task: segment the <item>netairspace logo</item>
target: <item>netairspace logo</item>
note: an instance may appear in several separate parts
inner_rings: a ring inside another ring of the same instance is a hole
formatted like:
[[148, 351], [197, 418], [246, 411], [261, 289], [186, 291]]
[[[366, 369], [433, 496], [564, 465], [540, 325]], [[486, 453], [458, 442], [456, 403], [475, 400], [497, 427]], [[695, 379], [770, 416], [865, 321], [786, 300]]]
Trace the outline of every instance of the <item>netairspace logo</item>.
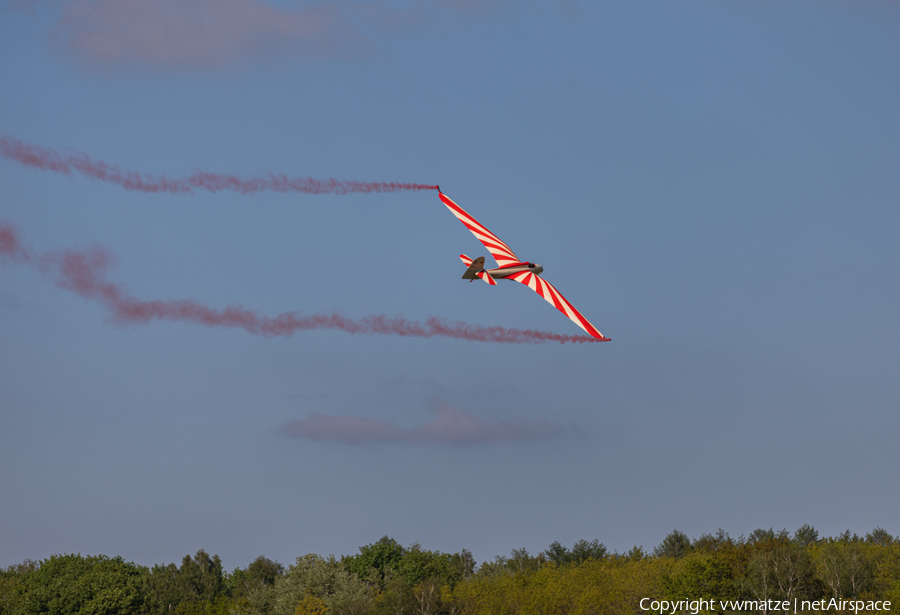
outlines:
[[790, 612], [797, 613], [830, 610], [857, 614], [864, 611], [891, 611], [891, 601], [844, 600], [835, 598], [828, 600], [809, 601], [796, 599], [780, 601], [774, 600], [724, 601], [712, 599], [669, 601], [644, 598], [640, 602], [641, 610], [664, 615], [676, 615], [682, 613], [697, 615], [701, 612], [721, 610], [727, 612], [755, 611], [764, 613], [775, 612]]

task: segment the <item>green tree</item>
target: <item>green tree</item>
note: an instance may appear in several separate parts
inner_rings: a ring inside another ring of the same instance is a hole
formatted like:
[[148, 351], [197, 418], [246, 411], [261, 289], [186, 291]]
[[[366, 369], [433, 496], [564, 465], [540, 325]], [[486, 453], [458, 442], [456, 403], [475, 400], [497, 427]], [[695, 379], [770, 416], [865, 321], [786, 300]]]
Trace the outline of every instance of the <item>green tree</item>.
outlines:
[[738, 598], [740, 591], [728, 559], [720, 553], [705, 551], [695, 551], [677, 560], [669, 571], [663, 574], [661, 583], [667, 599], [684, 600], [710, 599], [725, 600]]
[[326, 615], [328, 608], [328, 604], [323, 600], [307, 593], [300, 601], [297, 605], [295, 611], [295, 615]]
[[874, 551], [875, 569], [873, 581], [873, 588], [879, 598], [891, 601], [896, 612], [896, 605], [900, 604], [900, 541], [894, 541], [892, 544], [869, 548]]
[[829, 540], [815, 549], [814, 558], [818, 578], [827, 586], [834, 598], [855, 598], [872, 586], [875, 574], [875, 567], [867, 552], [866, 545], [858, 540]]
[[445, 613], [461, 613], [467, 615], [543, 615], [547, 614], [578, 615], [635, 615], [642, 612], [639, 606], [641, 598], [657, 599], [663, 596], [660, 586], [661, 575], [673, 563], [671, 559], [636, 557], [637, 551], [630, 557], [612, 557], [586, 560], [580, 564], [559, 566], [552, 562], [536, 570], [527, 570], [513, 574], [479, 574], [455, 587], [451, 599], [446, 599], [442, 607]]
[[202, 548], [193, 557], [187, 556], [183, 558], [182, 565], [179, 571], [180, 580], [191, 599], [211, 601], [225, 593], [226, 588], [224, 572], [219, 555], [209, 556]]
[[154, 566], [145, 579], [145, 585], [153, 610], [160, 613], [170, 613], [182, 604], [207, 602], [211, 603], [220, 597], [228, 597], [228, 588], [219, 555], [209, 556], [202, 548], [192, 557], [188, 555], [184, 556], [181, 566], [177, 567], [174, 563]]
[[896, 539], [892, 535], [885, 530], [877, 526], [873, 531], [865, 536], [865, 541], [868, 543], [884, 547], [892, 545]]
[[808, 524], [804, 524], [794, 533], [794, 541], [800, 545], [806, 547], [818, 543], [818, 531]]
[[691, 541], [686, 534], [676, 529], [664, 538], [663, 542], [654, 549], [653, 554], [657, 557], [671, 557], [677, 559], [683, 557], [692, 550]]
[[558, 541], [554, 541], [543, 554], [547, 560], [558, 565], [566, 564], [572, 561], [572, 555], [568, 548], [563, 545]]
[[575, 563], [579, 563], [590, 560], [595, 560], [604, 559], [608, 554], [607, 548], [596, 539], [589, 541], [585, 539], [581, 539], [574, 544], [571, 550], [570, 550], [557, 541], [552, 543], [541, 555], [544, 560], [560, 565]]
[[649, 556], [643, 550], [642, 546], [634, 546], [628, 551], [622, 554], [614, 553], [613, 558], [625, 561], [640, 561]]
[[277, 580], [272, 592], [271, 611], [272, 615], [294, 615], [298, 605], [309, 595], [326, 602], [331, 612], [346, 615], [365, 612], [372, 604], [372, 593], [364, 582], [333, 557], [323, 558], [313, 553], [297, 558], [296, 562]]
[[147, 570], [132, 563], [127, 563], [119, 557], [69, 555], [53, 555], [48, 559], [41, 561], [39, 566], [23, 577], [16, 589], [16, 605], [10, 612], [19, 615], [50, 613], [57, 615], [77, 614], [82, 615], [129, 615], [144, 609], [146, 598], [143, 592], [143, 578]]
[[19, 588], [26, 576], [34, 573], [39, 567], [39, 563], [29, 559], [25, 559], [21, 564], [14, 565], [4, 569], [0, 569], [0, 615], [7, 615], [12, 613], [21, 596]]
[[513, 549], [509, 558], [506, 559], [506, 566], [514, 572], [522, 572], [526, 570], [538, 570], [544, 561], [543, 555], [531, 556], [525, 547], [520, 549]]
[[414, 595], [414, 587], [403, 578], [388, 574], [385, 580], [384, 590], [380, 592], [374, 602], [374, 614], [379, 615], [399, 615], [412, 614], [415, 608], [416, 599]]
[[235, 598], [248, 598], [252, 593], [275, 585], [277, 579], [284, 574], [284, 565], [260, 555], [245, 569], [235, 569], [229, 577], [228, 582], [231, 588], [231, 595]]
[[244, 615], [249, 613], [245, 600], [234, 600], [226, 596], [221, 596], [211, 601], [206, 600], [181, 602], [172, 612], [172, 615]]
[[[415, 613], [419, 615], [435, 615], [445, 610], [445, 601], [456, 585], [463, 581], [474, 568], [474, 560], [468, 550], [454, 555], [422, 549], [420, 545], [414, 543], [403, 555], [386, 577], [384, 590], [379, 597], [376, 605], [378, 613]], [[514, 551], [514, 555], [519, 553], [524, 560], [530, 559], [525, 549]], [[504, 559], [504, 563], [513, 561]]]
[[385, 536], [374, 543], [360, 547], [359, 554], [342, 558], [341, 563], [350, 571], [355, 574], [361, 579], [381, 589], [384, 588], [386, 577], [398, 566], [407, 551], [392, 538]]
[[435, 578], [440, 580], [441, 585], [446, 584], [453, 586], [463, 578], [462, 570], [453, 565], [453, 556], [450, 554], [422, 549], [419, 544], [413, 544], [405, 553], [396, 566], [395, 572], [397, 576], [402, 577], [408, 584], [415, 586], [424, 581]]
[[788, 538], [788, 533], [786, 530], [782, 530], [776, 534], [771, 527], [767, 530], [759, 528], [753, 531], [749, 536], [746, 542], [750, 545], [755, 545], [763, 543], [770, 543], [777, 540], [782, 540]]
[[744, 586], [755, 599], [762, 601], [773, 599], [777, 600], [808, 599], [814, 588], [814, 569], [807, 549], [793, 542], [784, 534], [779, 534], [775, 539], [767, 541], [767, 548], [758, 548], [748, 563]]
[[571, 551], [573, 561], [577, 563], [583, 562], [589, 560], [600, 560], [605, 558], [607, 554], [607, 548], [596, 539], [589, 541], [582, 539], [574, 544]]
[[842, 534], [837, 537], [836, 540], [846, 543], [853, 542], [858, 542], [862, 539], [855, 533], [851, 534], [849, 529]]
[[476, 565], [476, 562], [471, 552], [467, 549], [463, 549], [451, 557], [451, 566], [455, 568], [462, 579], [468, 578], [474, 574]]
[[732, 552], [736, 547], [736, 543], [723, 529], [719, 528], [715, 534], [711, 534], [707, 533], [702, 535], [692, 543], [692, 549], [696, 551], [720, 553], [725, 551]]

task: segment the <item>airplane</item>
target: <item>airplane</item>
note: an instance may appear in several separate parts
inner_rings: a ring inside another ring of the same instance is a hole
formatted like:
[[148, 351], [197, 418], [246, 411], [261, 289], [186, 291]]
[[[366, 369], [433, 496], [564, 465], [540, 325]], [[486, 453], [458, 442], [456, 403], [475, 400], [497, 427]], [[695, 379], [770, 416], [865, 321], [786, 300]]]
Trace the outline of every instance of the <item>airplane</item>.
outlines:
[[502, 279], [513, 280], [523, 284], [536, 292], [548, 302], [559, 310], [590, 335], [602, 341], [610, 341], [605, 337], [547, 281], [540, 277], [544, 267], [537, 264], [520, 260], [507, 245], [442, 192], [437, 185], [441, 201], [475, 236], [487, 248], [499, 266], [492, 269], [484, 269], [485, 260], [483, 256], [473, 259], [463, 254], [459, 256], [467, 268], [461, 279], [473, 280], [478, 278], [493, 286], [497, 284], [496, 280]]

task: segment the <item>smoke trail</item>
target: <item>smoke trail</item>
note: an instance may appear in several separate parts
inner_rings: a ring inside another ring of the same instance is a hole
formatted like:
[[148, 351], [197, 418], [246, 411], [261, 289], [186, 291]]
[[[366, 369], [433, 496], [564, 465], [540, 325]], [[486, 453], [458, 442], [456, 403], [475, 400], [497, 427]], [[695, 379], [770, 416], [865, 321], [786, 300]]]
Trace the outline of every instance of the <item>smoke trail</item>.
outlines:
[[390, 444], [409, 444], [420, 443], [465, 446], [505, 442], [540, 442], [557, 438], [578, 437], [582, 435], [577, 425], [565, 426], [545, 419], [531, 420], [524, 419], [492, 421], [483, 420], [464, 409], [454, 407], [438, 399], [431, 403], [435, 418], [425, 424], [414, 428], [404, 429], [392, 421], [350, 415], [330, 416], [315, 412], [310, 413], [307, 418], [293, 421], [283, 426], [280, 431], [287, 436], [323, 442], [332, 442], [351, 445]]
[[8, 136], [0, 136], [0, 155], [23, 165], [70, 175], [74, 172], [105, 182], [117, 185], [127, 190], [152, 193], [191, 194], [195, 189], [213, 192], [229, 190], [247, 194], [269, 191], [274, 192], [320, 194], [379, 193], [405, 191], [438, 190], [436, 185], [412, 183], [343, 181], [334, 179], [317, 179], [305, 177], [291, 177], [281, 174], [269, 174], [265, 177], [242, 179], [236, 175], [232, 175], [198, 171], [186, 177], [172, 178], [162, 175], [150, 175], [121, 169], [117, 166], [94, 160], [84, 153], [63, 154], [53, 149], [27, 144]]
[[84, 250], [69, 250], [41, 253], [25, 248], [12, 225], [0, 219], [0, 259], [34, 268], [50, 279], [58, 286], [103, 306], [108, 310], [113, 324], [145, 324], [154, 320], [191, 323], [214, 327], [238, 328], [262, 337], [288, 337], [303, 331], [331, 329], [353, 334], [374, 334], [424, 338], [441, 337], [489, 343], [534, 344], [549, 342], [568, 343], [592, 343], [604, 340], [582, 335], [562, 335], [548, 332], [499, 327], [489, 327], [431, 317], [422, 322], [409, 320], [402, 316], [370, 315], [356, 320], [337, 313], [302, 315], [296, 312], [288, 312], [272, 317], [258, 314], [253, 310], [233, 305], [220, 310], [189, 300], [156, 300], [144, 301], [131, 296], [123, 286], [109, 281], [107, 274], [114, 262], [113, 254], [98, 245]]

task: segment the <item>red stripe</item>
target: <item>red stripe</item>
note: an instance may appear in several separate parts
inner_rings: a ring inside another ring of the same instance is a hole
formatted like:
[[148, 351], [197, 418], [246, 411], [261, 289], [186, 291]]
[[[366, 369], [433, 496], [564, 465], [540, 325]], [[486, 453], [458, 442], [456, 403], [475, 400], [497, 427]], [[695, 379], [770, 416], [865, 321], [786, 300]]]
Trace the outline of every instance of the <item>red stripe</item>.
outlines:
[[445, 199], [445, 204], [449, 207], [455, 212], [462, 216], [466, 219], [476, 224], [480, 227], [482, 227], [478, 230], [483, 230], [490, 234], [493, 234], [476, 220], [476, 219], [460, 207], [451, 201], [448, 204], [449, 199]]
[[483, 245], [493, 252], [495, 251], [504, 254], [508, 254], [509, 251], [500, 246], [493, 243], [493, 242], [482, 240], [484, 239], [479, 239]]
[[[515, 258], [511, 248], [507, 245], [478, 221], [445, 195], [443, 193], [439, 193], [441, 201], [453, 211], [458, 213], [478, 227], [473, 228], [473, 225], [468, 223], [464, 220], [460, 220], [470, 231], [488, 235], [499, 244], [496, 248], [507, 252]], [[491, 247], [485, 241], [479, 238], [479, 239], [490, 251]]]
[[[555, 307], [568, 317], [569, 316], [565, 309], [563, 305], [560, 301], [564, 301], [567, 305], [568, 303], [558, 290], [550, 283], [546, 281], [544, 281], [547, 286], [551, 289], [551, 294], [552, 301]], [[573, 312], [578, 312], [572, 308]]]
[[[605, 337], [569, 302], [565, 298], [552, 284], [536, 275], [537, 278], [536, 289], [537, 294], [551, 302], [559, 311], [578, 324], [593, 337], [604, 340], [610, 339]], [[528, 286], [531, 280], [532, 273], [523, 271], [512, 275], [507, 278], [521, 283]], [[571, 310], [573, 316], [570, 316], [563, 306], [558, 302], [561, 301]]]
[[569, 307], [577, 317], [584, 327], [592, 336], [597, 337], [603, 337], [598, 330], [590, 324], [584, 316], [567, 301], [566, 302]]
[[[466, 222], [462, 222], [470, 231], [488, 235], [490, 236], [492, 240], [496, 241], [499, 245], [498, 247], [502, 246], [502, 250], [503, 249], [512, 253], [511, 249], [501, 240], [492, 233], [483, 228], [474, 228]], [[481, 242], [487, 245], [486, 241], [476, 236]]]
[[546, 284], [551, 287], [551, 297], [553, 301], [554, 306], [559, 310], [568, 316], [563, 306], [557, 298], [557, 296], [562, 297], [548, 281]]
[[[556, 293], [559, 297], [572, 312], [583, 326], [593, 337], [603, 337], [597, 329], [590, 323], [587, 320], [559, 291], [548, 282], [544, 282], [556, 291]], [[565, 310], [558, 307], [558, 309], [568, 316]]]

